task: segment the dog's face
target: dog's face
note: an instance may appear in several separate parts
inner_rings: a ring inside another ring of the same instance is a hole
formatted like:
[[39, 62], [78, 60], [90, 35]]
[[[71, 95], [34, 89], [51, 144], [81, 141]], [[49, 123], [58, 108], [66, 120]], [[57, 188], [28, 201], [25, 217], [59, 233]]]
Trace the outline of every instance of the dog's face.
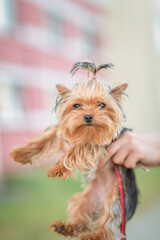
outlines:
[[121, 123], [123, 119], [123, 115], [119, 104], [121, 100], [123, 91], [127, 88], [127, 84], [122, 85], [112, 90], [107, 86], [107, 87], [98, 81], [94, 79], [75, 85], [72, 90], [70, 90], [63, 86], [57, 85], [57, 88], [60, 94], [58, 99], [57, 104], [59, 108], [57, 114], [59, 119], [58, 132], [63, 135], [68, 142], [72, 144], [76, 144], [95, 143], [99, 145], [103, 145], [108, 144], [117, 136], [117, 134], [121, 129]]

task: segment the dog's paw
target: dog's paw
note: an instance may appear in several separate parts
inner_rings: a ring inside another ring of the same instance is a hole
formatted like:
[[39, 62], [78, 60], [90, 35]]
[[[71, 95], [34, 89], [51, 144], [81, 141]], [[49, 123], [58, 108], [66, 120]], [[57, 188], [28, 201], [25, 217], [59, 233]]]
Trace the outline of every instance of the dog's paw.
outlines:
[[73, 224], [69, 224], [71, 223], [66, 224], [61, 221], [56, 221], [56, 220], [50, 225], [50, 229], [60, 234], [65, 236], [72, 237], [77, 235], [76, 232], [76, 226]]
[[14, 161], [18, 162], [22, 164], [28, 164], [26, 163], [32, 164], [31, 157], [28, 153], [25, 152], [25, 148], [23, 147], [18, 147], [14, 149], [12, 150], [14, 151], [10, 152], [9, 156], [10, 154], [10, 157], [14, 159]]
[[47, 170], [47, 176], [51, 178], [58, 178], [60, 177], [64, 180], [70, 177], [71, 176], [71, 172], [67, 169], [64, 167], [59, 168], [59, 167], [55, 165], [55, 166], [52, 167]]

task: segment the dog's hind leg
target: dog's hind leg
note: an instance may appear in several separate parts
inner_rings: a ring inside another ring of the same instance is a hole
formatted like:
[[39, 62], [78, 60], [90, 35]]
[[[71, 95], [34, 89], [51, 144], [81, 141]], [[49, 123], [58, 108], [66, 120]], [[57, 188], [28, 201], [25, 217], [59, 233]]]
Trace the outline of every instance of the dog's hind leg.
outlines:
[[[112, 240], [120, 240], [122, 236], [121, 235], [120, 231], [121, 221], [121, 208], [119, 196], [118, 182], [113, 172], [112, 174], [112, 181], [110, 186], [108, 190], [108, 194], [106, 199], [104, 202], [104, 206], [103, 210], [99, 216], [99, 218], [94, 222], [95, 227], [94, 231], [89, 233], [84, 233], [80, 234], [78, 238], [81, 240], [107, 240], [105, 239]], [[106, 185], [106, 182], [102, 183]]]
[[94, 185], [93, 187], [92, 183], [84, 192], [76, 194], [75, 196], [71, 198], [67, 213], [68, 217], [68, 221], [67, 223], [63, 223], [60, 221], [54, 221], [54, 223], [49, 227], [52, 229], [56, 232], [63, 235], [70, 237], [78, 237], [79, 234], [88, 230], [88, 224], [91, 220], [93, 209], [92, 210], [93, 207], [94, 199], [91, 198], [92, 193]]

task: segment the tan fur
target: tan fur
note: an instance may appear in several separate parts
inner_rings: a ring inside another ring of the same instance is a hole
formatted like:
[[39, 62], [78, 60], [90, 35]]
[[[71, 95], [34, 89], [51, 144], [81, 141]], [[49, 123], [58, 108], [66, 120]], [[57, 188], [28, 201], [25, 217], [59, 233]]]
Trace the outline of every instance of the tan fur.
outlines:
[[[10, 155], [14, 160], [23, 164], [30, 163], [43, 158], [49, 158], [59, 151], [64, 151], [63, 144], [66, 140], [71, 146], [69, 150], [65, 150], [64, 154], [58, 162], [48, 169], [47, 173], [48, 177], [60, 177], [64, 180], [72, 175], [75, 168], [77, 168], [84, 173], [89, 184], [86, 190], [72, 198], [70, 204], [68, 211], [69, 223], [63, 223], [60, 221], [56, 221], [49, 227], [58, 233], [70, 237], [77, 237], [82, 240], [99, 240], [108, 239], [113, 240], [114, 233], [107, 223], [114, 218], [111, 210], [111, 206], [116, 200], [118, 196], [117, 180], [114, 172], [112, 163], [110, 163], [107, 169], [103, 172], [97, 172], [97, 166], [100, 160], [104, 157], [105, 151], [105, 146], [111, 143], [118, 135], [122, 127], [123, 118], [123, 114], [119, 106], [122, 99], [122, 92], [126, 89], [127, 84], [122, 85], [115, 88], [110, 92], [107, 86], [104, 85], [95, 79], [91, 79], [82, 83], [76, 84], [71, 91], [64, 86], [56, 85], [59, 92], [59, 96], [56, 103], [57, 115], [59, 121], [57, 126], [52, 126], [37, 137], [30, 141], [25, 146], [14, 148]], [[84, 120], [84, 115], [93, 115], [93, 121], [89, 127]], [[102, 103], [106, 104], [103, 109], [98, 105]], [[80, 107], [76, 108], [73, 106], [80, 103]]]
[[124, 83], [126, 84], [119, 85], [121, 86], [116, 87], [113, 89], [112, 90], [111, 94], [114, 99], [115, 99], [118, 104], [121, 104], [122, 99], [123, 95], [122, 93], [123, 93], [128, 86], [128, 84]]
[[60, 139], [58, 140], [56, 136], [57, 127], [56, 126], [52, 126], [47, 129], [43, 133], [36, 137], [32, 140], [28, 141], [28, 142], [25, 146], [15, 147], [11, 153], [10, 154], [11, 157], [17, 162], [19, 162], [23, 164], [30, 163], [34, 162], [33, 161], [47, 158], [51, 157], [54, 154], [59, 151], [61, 147], [61, 143]]

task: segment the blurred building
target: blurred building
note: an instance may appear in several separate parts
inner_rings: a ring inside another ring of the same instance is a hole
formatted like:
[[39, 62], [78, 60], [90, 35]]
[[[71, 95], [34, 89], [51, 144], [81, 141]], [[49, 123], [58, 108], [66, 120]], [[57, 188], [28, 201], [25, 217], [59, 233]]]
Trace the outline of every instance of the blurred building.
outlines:
[[107, 14], [101, 1], [77, 0], [54, 0], [1, 0], [0, 3], [0, 169], [5, 171], [19, 166], [9, 159], [8, 155], [12, 147], [19, 144], [24, 144], [27, 138], [31, 138], [49, 125], [52, 121], [51, 109], [53, 108], [52, 95], [52, 90], [55, 84], [64, 82], [64, 77], [70, 70], [74, 62], [84, 59], [90, 59], [92, 60], [101, 59], [104, 47], [104, 35], [107, 35], [101, 29], [104, 24], [105, 20]]
[[126, 82], [129, 84], [128, 91], [129, 98], [127, 102], [128, 106], [125, 112], [127, 116], [127, 125], [139, 133], [144, 133], [156, 131], [160, 131], [160, 66], [159, 68], [160, 60], [160, 1], [156, 0], [133, 0], [135, 1], [121, 0], [119, 1], [113, 0], [108, 2], [107, 7], [111, 13], [110, 22], [110, 27], [112, 34], [112, 43], [114, 47], [112, 50], [113, 61], [116, 66], [116, 70], [115, 72], [117, 81]]

